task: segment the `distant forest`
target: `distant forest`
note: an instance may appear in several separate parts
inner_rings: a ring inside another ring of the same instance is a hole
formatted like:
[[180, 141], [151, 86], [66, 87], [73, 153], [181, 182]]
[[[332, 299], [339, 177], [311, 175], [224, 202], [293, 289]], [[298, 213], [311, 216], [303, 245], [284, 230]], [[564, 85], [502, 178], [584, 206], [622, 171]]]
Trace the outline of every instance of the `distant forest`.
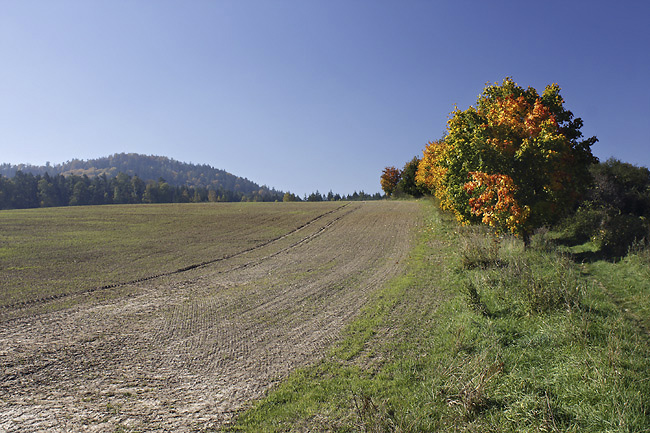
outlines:
[[330, 193], [324, 195], [317, 191], [302, 199], [291, 193], [278, 191], [206, 165], [197, 165], [179, 162], [165, 157], [123, 153], [89, 161], [73, 160], [62, 164], [41, 166], [0, 164], [0, 209], [11, 209], [79, 205], [155, 203], [222, 202], [247, 201], [285, 201], [366, 200], [383, 198], [379, 193], [371, 196], [361, 192], [346, 196]]
[[40, 166], [21, 164], [16, 165], [6, 164], [0, 164], [0, 176], [13, 177], [19, 171], [43, 176], [47, 173], [51, 176], [60, 174], [66, 177], [71, 175], [93, 177], [105, 175], [109, 178], [115, 178], [120, 172], [132, 177], [137, 175], [141, 179], [145, 181], [156, 181], [162, 177], [171, 186], [211, 187], [216, 190], [220, 189], [247, 194], [260, 189], [259, 185], [245, 178], [238, 177], [223, 170], [217, 169], [207, 165], [202, 165], [180, 162], [166, 157], [131, 153], [120, 153], [105, 157], [88, 160], [74, 159], [61, 164]]

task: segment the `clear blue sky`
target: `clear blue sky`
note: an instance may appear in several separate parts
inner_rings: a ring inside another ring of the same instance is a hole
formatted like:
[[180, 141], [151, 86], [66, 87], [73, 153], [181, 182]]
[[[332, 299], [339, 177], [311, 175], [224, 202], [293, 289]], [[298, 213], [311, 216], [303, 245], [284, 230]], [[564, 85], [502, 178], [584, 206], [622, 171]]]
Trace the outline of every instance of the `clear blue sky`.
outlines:
[[519, 85], [540, 90], [554, 82], [560, 84], [567, 107], [584, 120], [583, 134], [600, 138], [592, 150], [601, 160], [612, 156], [639, 165], [650, 166], [650, 1], [540, 1], [222, 0], [207, 1], [121, 0], [0, 0], [0, 162], [42, 164], [63, 162], [75, 158], [87, 159], [123, 152], [163, 155], [182, 161], [208, 164], [272, 187], [301, 195], [314, 191], [348, 193], [358, 190], [378, 192], [380, 171], [387, 165], [401, 166], [422, 151], [428, 141], [443, 136], [447, 118], [456, 103], [462, 110], [473, 104], [486, 83], [512, 76]]

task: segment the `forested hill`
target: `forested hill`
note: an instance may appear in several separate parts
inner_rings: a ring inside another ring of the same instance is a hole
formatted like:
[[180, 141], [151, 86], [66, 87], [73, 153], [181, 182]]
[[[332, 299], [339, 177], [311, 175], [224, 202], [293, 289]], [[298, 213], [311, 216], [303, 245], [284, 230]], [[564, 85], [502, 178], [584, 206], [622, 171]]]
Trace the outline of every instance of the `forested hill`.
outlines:
[[132, 176], [136, 176], [145, 181], [158, 181], [161, 177], [169, 184], [173, 186], [180, 186], [201, 187], [247, 194], [260, 190], [260, 186], [249, 180], [209, 166], [180, 162], [166, 157], [131, 153], [120, 153], [105, 157], [88, 160], [75, 159], [61, 164], [54, 165], [38, 166], [22, 164], [14, 165], [5, 163], [0, 166], [0, 175], [7, 177], [13, 177], [17, 171], [39, 175], [47, 173], [51, 176], [60, 174], [67, 177], [71, 175], [91, 177], [105, 175], [110, 178], [115, 177], [120, 172]]

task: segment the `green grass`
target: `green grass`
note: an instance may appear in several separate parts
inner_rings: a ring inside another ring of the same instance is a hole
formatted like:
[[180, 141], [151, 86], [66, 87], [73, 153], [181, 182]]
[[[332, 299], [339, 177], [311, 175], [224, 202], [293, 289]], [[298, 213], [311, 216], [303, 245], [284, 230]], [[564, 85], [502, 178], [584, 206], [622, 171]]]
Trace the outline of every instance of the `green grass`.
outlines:
[[168, 272], [233, 254], [263, 243], [287, 233], [321, 214], [338, 207], [341, 203], [207, 203], [202, 204], [124, 205], [50, 208], [0, 211], [0, 306], [13, 304], [59, 294], [75, 293], [111, 284], [117, 284]]
[[592, 276], [596, 277], [605, 291], [610, 297], [622, 310], [626, 318], [633, 321], [647, 333], [650, 333], [650, 248], [633, 250], [621, 261], [614, 263], [607, 261], [600, 261], [584, 265]]
[[521, 242], [511, 239], [494, 240], [483, 230], [461, 228], [426, 201], [422, 201], [426, 220], [404, 274], [381, 289], [321, 362], [293, 373], [237, 419], [228, 431], [269, 432], [297, 431], [378, 432], [504, 432], [574, 431], [579, 432], [650, 432], [650, 340], [640, 326], [648, 323], [648, 262], [645, 256], [613, 264], [595, 263], [591, 269], [584, 269], [552, 250], [523, 250]]

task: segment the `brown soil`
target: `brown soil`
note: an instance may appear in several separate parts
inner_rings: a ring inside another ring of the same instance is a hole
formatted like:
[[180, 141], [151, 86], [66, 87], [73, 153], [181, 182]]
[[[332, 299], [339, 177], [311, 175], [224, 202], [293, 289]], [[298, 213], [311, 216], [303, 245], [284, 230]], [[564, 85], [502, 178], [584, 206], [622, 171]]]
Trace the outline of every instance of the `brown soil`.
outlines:
[[102, 299], [81, 293], [68, 309], [38, 314], [27, 308], [16, 307], [0, 315], [0, 432], [29, 432], [198, 431], [221, 426], [294, 369], [318, 360], [379, 287], [401, 270], [401, 263], [409, 251], [411, 235], [420, 215], [418, 204], [411, 202], [371, 202], [346, 205], [283, 237], [229, 258], [185, 271], [107, 290], [115, 293]]

